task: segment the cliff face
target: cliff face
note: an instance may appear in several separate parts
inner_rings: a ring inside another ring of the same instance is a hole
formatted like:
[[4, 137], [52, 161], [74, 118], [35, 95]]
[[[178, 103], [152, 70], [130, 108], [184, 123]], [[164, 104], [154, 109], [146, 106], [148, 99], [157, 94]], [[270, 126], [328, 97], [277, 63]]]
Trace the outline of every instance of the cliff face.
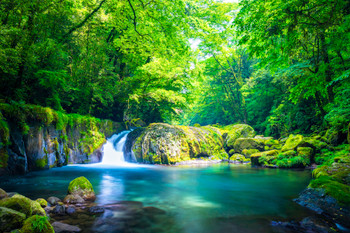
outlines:
[[[57, 167], [69, 164], [82, 163], [93, 163], [100, 162], [102, 158], [101, 146], [105, 143], [106, 137], [110, 137], [114, 133], [124, 129], [123, 124], [116, 123], [108, 120], [101, 120], [96, 118], [77, 115], [78, 114], [65, 114], [54, 111], [50, 109], [37, 106], [22, 106], [20, 111], [14, 111], [15, 107], [9, 105], [1, 104], [0, 109], [0, 137], [0, 175], [13, 174], [22, 174], [31, 171]], [[23, 115], [19, 117], [13, 114], [14, 112]]]

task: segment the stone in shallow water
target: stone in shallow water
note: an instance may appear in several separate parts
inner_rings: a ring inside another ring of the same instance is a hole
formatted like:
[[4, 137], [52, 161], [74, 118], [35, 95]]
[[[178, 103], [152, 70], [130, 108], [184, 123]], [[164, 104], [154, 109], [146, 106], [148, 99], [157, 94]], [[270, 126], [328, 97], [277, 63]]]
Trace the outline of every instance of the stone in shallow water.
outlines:
[[83, 203], [86, 201], [83, 198], [78, 195], [68, 195], [64, 198], [63, 202], [65, 203], [72, 204]]
[[64, 233], [77, 232], [81, 232], [81, 229], [79, 227], [59, 222], [54, 222], [52, 225], [54, 229], [55, 233]]
[[68, 206], [66, 209], [66, 213], [70, 215], [76, 213], [76, 210], [74, 206]]
[[65, 215], [65, 206], [63, 205], [56, 205], [54, 209], [53, 209], [51, 213], [58, 215]]
[[89, 208], [89, 212], [95, 214], [104, 213], [105, 210], [104, 207], [98, 206], [94, 206]]
[[62, 200], [56, 197], [49, 197], [47, 200], [48, 203], [52, 206], [54, 206], [58, 204], [58, 202], [62, 202], [60, 201]]
[[167, 212], [163, 210], [155, 207], [149, 206], [148, 207], [144, 207], [143, 209], [146, 214], [155, 215], [167, 214], [165, 213]]

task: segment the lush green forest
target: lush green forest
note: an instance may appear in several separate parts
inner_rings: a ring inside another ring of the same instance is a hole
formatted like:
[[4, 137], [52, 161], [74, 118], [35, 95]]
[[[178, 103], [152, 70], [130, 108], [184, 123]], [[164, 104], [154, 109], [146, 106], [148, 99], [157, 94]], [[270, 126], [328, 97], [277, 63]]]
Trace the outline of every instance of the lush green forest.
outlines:
[[150, 0], [81, 0], [37, 1], [3, 0], [0, 4], [0, 102], [19, 105], [32, 104], [46, 106], [65, 113], [74, 113], [119, 121], [124, 121], [139, 118], [146, 122], [166, 122], [174, 124], [193, 125], [247, 123], [261, 133], [278, 137], [284, 136], [291, 132], [309, 133], [331, 127], [345, 131], [350, 115], [350, 15], [350, 2], [345, 0], [270, 0], [243, 0], [238, 3], [204, 0], [154, 1]]

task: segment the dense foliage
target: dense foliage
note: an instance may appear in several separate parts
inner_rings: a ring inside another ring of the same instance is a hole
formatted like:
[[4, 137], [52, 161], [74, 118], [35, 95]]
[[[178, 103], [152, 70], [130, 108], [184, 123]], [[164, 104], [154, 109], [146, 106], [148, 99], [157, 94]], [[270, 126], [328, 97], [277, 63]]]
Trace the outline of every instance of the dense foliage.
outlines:
[[349, 40], [350, 16], [350, 3], [345, 0], [286, 0], [241, 0], [240, 4], [207, 0], [155, 1], [133, 0], [91, 0], [33, 1], [3, 0], [0, 5], [0, 101], [5, 103], [36, 104], [68, 113], [75, 113], [120, 121], [140, 118], [146, 122], [164, 122], [184, 124], [230, 124], [238, 122], [251, 124], [258, 132], [279, 137], [292, 132], [308, 133], [331, 126], [344, 131], [350, 118]]

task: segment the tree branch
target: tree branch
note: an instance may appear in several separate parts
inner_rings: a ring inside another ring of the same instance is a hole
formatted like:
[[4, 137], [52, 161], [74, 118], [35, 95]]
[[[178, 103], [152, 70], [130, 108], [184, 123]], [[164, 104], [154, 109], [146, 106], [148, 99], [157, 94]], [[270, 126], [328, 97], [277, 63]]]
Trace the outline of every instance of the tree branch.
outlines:
[[65, 42], [65, 41], [69, 35], [73, 33], [75, 31], [80, 28], [95, 14], [102, 6], [107, 0], [102, 0], [98, 6], [98, 7], [94, 9], [91, 13], [86, 16], [82, 22], [72, 28], [62, 37], [60, 41], [61, 43]]

